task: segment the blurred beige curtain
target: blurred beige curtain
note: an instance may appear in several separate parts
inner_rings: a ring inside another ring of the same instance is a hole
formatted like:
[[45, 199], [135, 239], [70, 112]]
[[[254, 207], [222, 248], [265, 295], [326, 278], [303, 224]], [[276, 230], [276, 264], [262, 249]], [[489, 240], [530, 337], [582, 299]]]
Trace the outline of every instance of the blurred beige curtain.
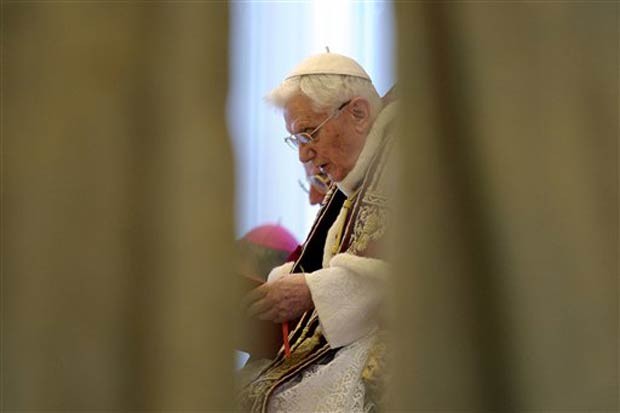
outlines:
[[396, 2], [399, 84], [402, 100], [403, 165], [396, 254], [396, 320], [391, 409], [406, 411], [614, 411], [618, 410], [618, 6], [615, 2]]
[[207, 411], [229, 409], [232, 389], [232, 326], [231, 251], [233, 239], [233, 168], [224, 114], [227, 85], [227, 3], [219, 2], [2, 2], [2, 411], [25, 410], [82, 411], [156, 409]]

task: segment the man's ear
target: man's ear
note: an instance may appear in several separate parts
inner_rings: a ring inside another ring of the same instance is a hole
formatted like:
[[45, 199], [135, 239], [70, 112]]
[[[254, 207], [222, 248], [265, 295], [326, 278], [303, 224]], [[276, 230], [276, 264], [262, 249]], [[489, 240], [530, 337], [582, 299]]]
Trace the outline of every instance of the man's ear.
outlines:
[[351, 114], [355, 123], [355, 127], [358, 132], [364, 132], [369, 125], [370, 121], [370, 105], [368, 101], [361, 97], [357, 97], [359, 98], [354, 98], [348, 106], [348, 110]]

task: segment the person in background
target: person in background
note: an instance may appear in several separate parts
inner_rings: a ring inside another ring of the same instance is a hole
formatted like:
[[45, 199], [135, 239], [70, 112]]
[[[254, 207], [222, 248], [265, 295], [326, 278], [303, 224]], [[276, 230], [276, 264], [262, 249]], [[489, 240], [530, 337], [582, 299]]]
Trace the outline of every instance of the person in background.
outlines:
[[287, 229], [280, 225], [276, 224], [265, 224], [252, 229], [241, 238], [237, 242], [240, 258], [238, 271], [243, 275], [254, 277], [265, 280], [271, 269], [286, 262], [288, 257], [297, 249], [298, 243], [294, 236]]
[[306, 175], [306, 179], [309, 185], [307, 188], [300, 180], [300, 185], [302, 188], [308, 195], [310, 205], [315, 205], [320, 204], [328, 190], [331, 183], [330, 179], [323, 173], [313, 166], [311, 162], [307, 162], [303, 164]]
[[394, 140], [395, 102], [384, 105], [366, 71], [351, 58], [333, 53], [324, 53], [310, 57], [299, 64], [268, 97], [268, 101], [282, 110], [289, 135], [283, 141], [296, 151], [301, 162], [322, 173], [334, 183], [326, 194], [316, 219], [297, 259], [275, 268], [270, 272], [267, 283], [251, 291], [244, 299], [245, 310], [251, 316], [276, 323], [299, 321], [290, 329], [290, 355], [282, 347], [274, 359], [252, 363], [246, 366], [238, 395], [240, 408], [249, 411], [293, 412], [308, 411], [353, 412], [370, 411], [380, 405], [384, 350], [381, 314], [384, 287], [389, 273], [381, 245], [388, 228], [391, 192], [391, 150]]

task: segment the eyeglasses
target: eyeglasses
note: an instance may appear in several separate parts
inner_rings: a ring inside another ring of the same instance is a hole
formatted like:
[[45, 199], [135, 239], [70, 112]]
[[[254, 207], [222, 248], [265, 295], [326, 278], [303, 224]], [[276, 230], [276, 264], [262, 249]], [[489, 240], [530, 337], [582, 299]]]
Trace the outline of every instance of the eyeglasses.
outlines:
[[330, 120], [339, 114], [351, 101], [351, 100], [345, 102], [336, 110], [322, 122], [310, 133], [304, 132], [295, 133], [288, 136], [284, 138], [285, 143], [294, 150], [298, 149], [300, 145], [318, 141], [314, 136], [319, 130], [323, 126]]

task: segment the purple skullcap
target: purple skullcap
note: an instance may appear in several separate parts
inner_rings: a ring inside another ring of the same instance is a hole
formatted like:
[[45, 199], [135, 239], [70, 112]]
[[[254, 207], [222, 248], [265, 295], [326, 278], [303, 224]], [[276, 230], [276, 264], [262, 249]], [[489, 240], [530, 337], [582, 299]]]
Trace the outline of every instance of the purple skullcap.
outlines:
[[254, 228], [244, 235], [242, 239], [250, 243], [267, 248], [290, 253], [297, 248], [298, 243], [294, 236], [285, 228], [282, 226], [274, 224], [266, 224]]

